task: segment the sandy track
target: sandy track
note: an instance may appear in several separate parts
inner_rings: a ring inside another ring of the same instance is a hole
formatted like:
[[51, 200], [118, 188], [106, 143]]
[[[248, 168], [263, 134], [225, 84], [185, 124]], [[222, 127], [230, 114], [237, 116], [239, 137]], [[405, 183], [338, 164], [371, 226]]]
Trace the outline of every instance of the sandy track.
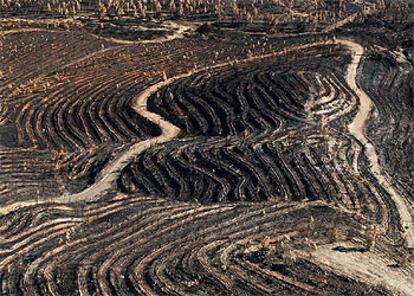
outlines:
[[[374, 286], [383, 286], [399, 295], [414, 296], [414, 278], [398, 269], [389, 266], [395, 263], [382, 257], [374, 252], [338, 252], [333, 250], [337, 245], [331, 244], [320, 246], [317, 250], [312, 252], [310, 256], [302, 252], [298, 252], [298, 255], [308, 259], [317, 264], [322, 264], [333, 272], [365, 283], [369, 283]], [[375, 149], [365, 136], [365, 130], [369, 117], [370, 112], [374, 106], [373, 102], [370, 98], [363, 90], [359, 88], [356, 81], [357, 71], [361, 58], [364, 53], [364, 49], [361, 45], [350, 40], [341, 39], [336, 42], [352, 50], [352, 61], [348, 67], [346, 79], [349, 85], [360, 99], [360, 104], [358, 112], [348, 127], [351, 134], [361, 142], [371, 166], [371, 170], [384, 188], [390, 195], [397, 208], [401, 225], [407, 230], [406, 243], [411, 249], [413, 245], [413, 222], [404, 199], [395, 190], [392, 185], [382, 173], [380, 167]], [[347, 247], [357, 247], [352, 244]]]
[[153, 40], [141, 40], [135, 41], [129, 40], [125, 40], [114, 38], [108, 38], [93, 34], [96, 38], [112, 42], [116, 44], [128, 45], [139, 44], [144, 44], [159, 43], [182, 38], [184, 37], [184, 33], [194, 29], [194, 26], [181, 24], [170, 21], [171, 22], [166, 22], [167, 28], [165, 28], [165, 30], [170, 29], [175, 30], [174, 33], [170, 35], [165, 37], [161, 37]]
[[360, 104], [358, 113], [348, 127], [352, 135], [359, 140], [362, 144], [371, 166], [370, 170], [376, 177], [379, 182], [389, 194], [397, 208], [401, 225], [406, 233], [406, 243], [409, 248], [414, 248], [414, 226], [412, 218], [409, 211], [409, 206], [404, 198], [396, 191], [391, 183], [383, 173], [382, 173], [377, 154], [375, 148], [365, 136], [365, 130], [369, 117], [369, 115], [374, 105], [370, 98], [362, 89], [358, 87], [356, 80], [357, 70], [364, 52], [364, 48], [359, 44], [349, 40], [341, 39], [336, 42], [347, 47], [353, 52], [353, 56], [352, 61], [347, 71], [347, 75], [346, 79], [349, 85], [359, 98], [360, 100]]
[[135, 99], [134, 110], [142, 116], [155, 123], [158, 124], [163, 133], [160, 136], [136, 143], [128, 150], [104, 169], [101, 173], [102, 178], [97, 182], [82, 192], [70, 195], [65, 195], [58, 197], [39, 201], [31, 200], [16, 203], [0, 208], [0, 214], [3, 215], [23, 207], [31, 206], [39, 204], [43, 204], [52, 202], [57, 203], [68, 203], [80, 201], [90, 201], [98, 199], [104, 192], [111, 189], [118, 176], [120, 171], [137, 155], [154, 145], [168, 141], [175, 137], [179, 132], [179, 129], [172, 124], [164, 120], [157, 114], [150, 112], [146, 109], [146, 104], [149, 97], [152, 93], [177, 79], [193, 74], [189, 73], [184, 75], [178, 76], [156, 84], [147, 89], [143, 92]]

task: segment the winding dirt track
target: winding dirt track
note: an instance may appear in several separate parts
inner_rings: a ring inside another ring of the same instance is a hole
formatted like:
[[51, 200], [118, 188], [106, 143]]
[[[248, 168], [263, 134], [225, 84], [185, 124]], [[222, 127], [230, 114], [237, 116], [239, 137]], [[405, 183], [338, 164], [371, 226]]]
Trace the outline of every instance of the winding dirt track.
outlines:
[[414, 248], [414, 224], [405, 199], [396, 191], [391, 183], [381, 171], [381, 169], [375, 148], [365, 136], [365, 128], [369, 119], [369, 115], [374, 105], [371, 99], [363, 90], [358, 87], [356, 80], [357, 70], [364, 52], [364, 48], [359, 44], [349, 40], [341, 39], [336, 42], [347, 47], [353, 51], [353, 59], [347, 71], [347, 76], [346, 78], [349, 85], [360, 99], [360, 104], [358, 113], [348, 127], [353, 136], [361, 142], [371, 166], [371, 172], [375, 175], [379, 182], [389, 194], [397, 208], [401, 225], [406, 233], [406, 237], [405, 237], [408, 248]]
[[[359, 281], [368, 282], [375, 286], [384, 286], [400, 295], [414, 296], [414, 280], [412, 276], [400, 272], [394, 268], [390, 267], [392, 262], [386, 260], [379, 255], [370, 252], [366, 253], [358, 252], [338, 252], [334, 250], [336, 244], [329, 244], [318, 248], [313, 252], [310, 260], [317, 264], [322, 264], [327, 266], [335, 272]], [[392, 185], [382, 173], [374, 146], [369, 141], [365, 136], [364, 132], [368, 121], [370, 112], [374, 105], [371, 99], [363, 90], [358, 87], [356, 80], [358, 66], [364, 53], [364, 49], [361, 45], [350, 40], [341, 39], [336, 42], [345, 46], [353, 52], [353, 58], [347, 70], [347, 75], [346, 79], [349, 85], [360, 99], [360, 103], [358, 113], [348, 127], [351, 134], [361, 142], [371, 166], [371, 170], [375, 175], [378, 180], [389, 194], [397, 208], [401, 225], [407, 230], [406, 243], [409, 248], [414, 247], [413, 222], [408, 210], [408, 206], [403, 198], [394, 189]], [[299, 254], [300, 256], [307, 257], [306, 254]], [[356, 247], [352, 245], [348, 247]]]
[[171, 29], [175, 30], [174, 33], [168, 36], [152, 40], [143, 40], [137, 41], [125, 40], [114, 38], [106, 38], [98, 35], [94, 35], [96, 38], [101, 39], [112, 42], [116, 44], [128, 45], [137, 44], [144, 44], [159, 43], [168, 41], [176, 39], [183, 38], [184, 37], [184, 33], [190, 30], [194, 29], [194, 27], [193, 26], [180, 24], [173, 22], [166, 22], [167, 28], [169, 27]]

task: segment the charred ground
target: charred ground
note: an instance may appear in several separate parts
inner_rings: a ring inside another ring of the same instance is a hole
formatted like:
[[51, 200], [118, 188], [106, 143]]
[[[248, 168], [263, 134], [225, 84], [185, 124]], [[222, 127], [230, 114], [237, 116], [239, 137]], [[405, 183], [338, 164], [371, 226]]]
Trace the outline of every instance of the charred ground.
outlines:
[[413, 8], [405, 1], [162, 1], [0, 1], [0, 292], [7, 295], [414, 295], [413, 271], [413, 121]]

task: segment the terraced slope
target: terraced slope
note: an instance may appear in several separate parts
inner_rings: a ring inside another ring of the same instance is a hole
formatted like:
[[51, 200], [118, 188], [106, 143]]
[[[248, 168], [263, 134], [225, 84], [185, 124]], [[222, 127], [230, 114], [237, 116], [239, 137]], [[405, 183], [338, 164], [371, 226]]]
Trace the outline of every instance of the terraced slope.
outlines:
[[[276, 40], [254, 39], [227, 41], [189, 38], [151, 44], [132, 44], [110, 47], [45, 70], [38, 78], [28, 78], [22, 73], [22, 80], [42, 81], [42, 87], [28, 83], [23, 93], [15, 93], [2, 86], [5, 98], [1, 103], [2, 128], [11, 125], [16, 135], [14, 146], [0, 150], [0, 160], [7, 169], [1, 176], [0, 241], [0, 293], [7, 295], [202, 295], [208, 294], [235, 295], [412, 295], [414, 286], [412, 262], [395, 266], [411, 245], [412, 226], [410, 208], [398, 186], [392, 186], [379, 160], [376, 147], [369, 142], [365, 131], [373, 105], [371, 99], [359, 86], [357, 75], [364, 48], [353, 41], [320, 38]], [[368, 244], [374, 232], [378, 244]], [[31, 151], [35, 158], [30, 160], [26, 151]], [[407, 238], [400, 228], [407, 226]], [[50, 175], [35, 175], [40, 170]]]
[[[272, 43], [266, 44], [251, 40], [243, 48], [230, 43], [224, 46], [221, 42], [197, 41], [189, 39], [184, 41], [178, 40], [166, 43], [159, 42], [118, 46], [103, 48], [86, 56], [67, 61], [63, 64], [53, 63], [47, 68], [34, 67], [33, 73], [29, 72], [20, 74], [32, 77], [39, 71], [45, 72], [35, 78], [27, 78], [27, 83], [22, 83], [16, 92], [3, 86], [5, 99], [1, 102], [3, 129], [11, 129], [15, 140], [12, 147], [38, 149], [48, 152], [51, 159], [57, 159], [56, 164], [48, 169], [58, 171], [66, 183], [64, 195], [79, 192], [101, 178], [99, 172], [110, 162], [116, 161], [117, 155], [135, 142], [160, 135], [160, 130], [156, 122], [152, 122], [137, 113], [133, 106], [135, 97], [140, 91], [152, 83], [162, 80], [163, 76], [185, 73], [190, 69], [200, 67], [208, 61], [207, 57], [214, 58], [227, 64], [233, 63], [237, 57], [245, 56], [256, 46], [260, 45], [260, 52], [273, 52]], [[52, 51], [55, 38], [61, 37], [62, 32], [35, 32], [33, 44], [42, 44], [50, 38]], [[10, 44], [24, 42], [20, 40], [14, 41], [20, 34], [34, 34], [29, 32], [21, 33], [14, 32], [4, 36], [11, 39]], [[22, 70], [26, 61], [22, 58], [13, 60], [12, 67]], [[18, 201], [31, 200], [38, 202], [33, 193], [19, 197]], [[1, 201], [8, 204], [13, 202], [13, 196], [5, 195]], [[157, 52], [157, 58], [147, 59], [147, 54]], [[8, 183], [10, 193], [14, 183]], [[105, 189], [111, 186], [112, 178]], [[52, 191], [44, 196], [53, 196]], [[164, 67], [160, 72], [160, 61]], [[171, 60], [178, 62], [170, 65]], [[137, 69], [137, 63], [142, 65]], [[61, 180], [55, 179], [55, 184]], [[194, 49], [188, 52], [189, 47]]]
[[[69, 206], [51, 206], [46, 210], [40, 206], [2, 217], [1, 242], [0, 260], [3, 268], [0, 272], [2, 293], [16, 295], [26, 294], [43, 295], [57, 294], [102, 295], [201, 295], [207, 293], [261, 295], [275, 294], [280, 295], [323, 295], [328, 291], [345, 295], [361, 295], [367, 291], [372, 295], [393, 295], [384, 288], [373, 288], [338, 275], [333, 271], [327, 271], [323, 265], [315, 265], [305, 257], [301, 258], [291, 251], [297, 249], [312, 250], [312, 241], [303, 241], [303, 233], [314, 232], [308, 238], [320, 242], [327, 241], [326, 234], [334, 224], [342, 232], [354, 236], [361, 225], [359, 219], [317, 202], [281, 204], [277, 206], [267, 203], [203, 206], [185, 203], [173, 203], [165, 199], [119, 196], [115, 200], [84, 206], [75, 203]], [[267, 236], [273, 237], [269, 248], [276, 247], [275, 251], [265, 251], [260, 242]], [[315, 228], [309, 229], [310, 218], [315, 222]], [[296, 219], [302, 216], [301, 223]]]
[[[350, 151], [341, 152], [352, 154], [352, 139], [338, 131], [320, 126], [334, 120], [339, 120], [340, 114], [347, 115], [355, 110], [357, 101], [336, 75], [320, 81], [320, 74], [311, 72], [294, 72], [290, 70], [279, 73], [274, 69], [282, 70], [282, 65], [270, 69], [257, 69], [248, 73], [230, 71], [215, 75], [200, 74], [177, 82], [155, 94], [149, 106], [153, 111], [161, 113], [182, 129], [181, 136], [189, 139], [168, 143], [165, 147], [157, 147], [144, 153], [133, 167], [128, 168], [123, 180], [133, 180], [136, 187], [146, 193], [151, 193], [188, 200], [220, 201], [284, 199], [331, 199], [345, 186], [341, 180], [330, 188], [323, 188], [330, 185], [328, 171], [334, 171], [329, 154], [330, 144]], [[347, 168], [339, 174], [352, 179]], [[125, 181], [121, 185], [126, 191], [131, 186]], [[316, 180], [324, 180], [320, 186]], [[348, 170], [352, 166], [347, 162]]]

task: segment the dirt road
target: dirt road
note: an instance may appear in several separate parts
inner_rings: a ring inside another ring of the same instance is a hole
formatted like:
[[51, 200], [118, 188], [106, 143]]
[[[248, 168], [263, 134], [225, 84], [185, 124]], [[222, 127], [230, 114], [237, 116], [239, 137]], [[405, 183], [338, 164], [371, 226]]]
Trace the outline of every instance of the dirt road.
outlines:
[[363, 90], [358, 87], [356, 80], [357, 70], [364, 52], [364, 48], [359, 44], [349, 40], [341, 39], [336, 42], [347, 47], [353, 52], [353, 56], [352, 61], [348, 68], [346, 78], [349, 85], [356, 94], [360, 100], [359, 110], [355, 117], [348, 127], [351, 134], [361, 142], [364, 148], [364, 152], [368, 159], [371, 167], [370, 170], [376, 177], [378, 181], [388, 193], [392, 199], [397, 209], [401, 224], [406, 234], [405, 238], [408, 248], [414, 248], [414, 226], [412, 218], [409, 211], [409, 205], [406, 201], [395, 189], [386, 176], [382, 172], [375, 148], [365, 136], [365, 128], [366, 128], [370, 113], [374, 105], [371, 99]]
[[[398, 295], [414, 296], [414, 279], [412, 275], [408, 275], [400, 269], [389, 267], [396, 263], [391, 260], [373, 252], [339, 252], [334, 250], [337, 244], [327, 244], [329, 245], [319, 246], [317, 250], [313, 251], [310, 256], [302, 252], [298, 252], [298, 255], [306, 258], [316, 264], [322, 264], [326, 266], [334, 272], [361, 282], [369, 283], [374, 286], [382, 286], [394, 292]], [[338, 43], [348, 48], [352, 51], [353, 55], [352, 61], [348, 67], [346, 80], [360, 100], [359, 110], [355, 117], [348, 127], [351, 134], [361, 142], [364, 148], [364, 152], [369, 160], [371, 167], [371, 171], [389, 194], [396, 206], [400, 219], [400, 223], [407, 231], [406, 242], [408, 247], [413, 247], [413, 222], [408, 210], [408, 206], [403, 198], [395, 190], [384, 174], [382, 174], [377, 155], [374, 147], [365, 136], [365, 130], [369, 117], [370, 112], [374, 106], [373, 102], [370, 98], [363, 90], [358, 87], [356, 80], [357, 70], [364, 52], [364, 48], [356, 42], [344, 39], [339, 39]], [[348, 247], [357, 247], [350, 244]]]

